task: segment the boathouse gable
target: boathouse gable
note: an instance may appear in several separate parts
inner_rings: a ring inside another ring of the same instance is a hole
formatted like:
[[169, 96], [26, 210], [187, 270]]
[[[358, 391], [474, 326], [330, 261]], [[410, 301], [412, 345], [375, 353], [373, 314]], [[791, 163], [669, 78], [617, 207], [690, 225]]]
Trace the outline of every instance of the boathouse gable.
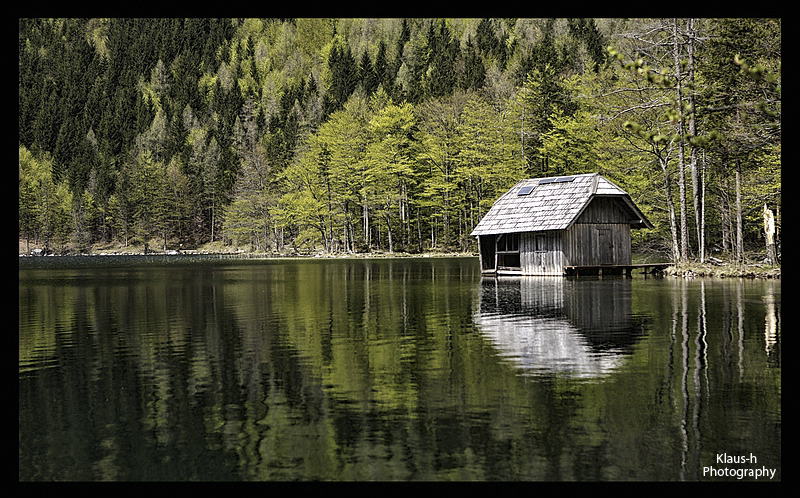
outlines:
[[530, 275], [562, 275], [570, 267], [631, 265], [631, 228], [653, 227], [624, 191], [597, 173], [580, 175], [522, 180], [500, 197], [471, 233], [478, 238], [482, 272]]

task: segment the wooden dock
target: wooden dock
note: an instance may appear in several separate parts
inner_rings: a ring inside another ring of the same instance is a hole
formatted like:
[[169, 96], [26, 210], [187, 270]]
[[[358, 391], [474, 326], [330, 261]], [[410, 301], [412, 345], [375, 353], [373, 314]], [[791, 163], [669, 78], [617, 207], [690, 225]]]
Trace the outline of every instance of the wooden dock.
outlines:
[[673, 263], [644, 263], [640, 264], [620, 265], [572, 266], [563, 266], [565, 275], [577, 276], [586, 275], [620, 275], [624, 274], [630, 277], [631, 273], [634, 268], [644, 268], [643, 274], [655, 274], [661, 272]]
[[619, 265], [578, 265], [564, 266], [561, 273], [552, 272], [548, 273], [525, 273], [518, 268], [508, 267], [484, 269], [480, 272], [484, 275], [503, 276], [542, 276], [546, 275], [555, 276], [589, 276], [612, 275], [625, 275], [630, 277], [631, 273], [634, 268], [642, 268], [644, 275], [650, 274], [654, 275], [664, 271], [668, 267], [673, 265], [673, 263], [643, 263], [641, 264]]

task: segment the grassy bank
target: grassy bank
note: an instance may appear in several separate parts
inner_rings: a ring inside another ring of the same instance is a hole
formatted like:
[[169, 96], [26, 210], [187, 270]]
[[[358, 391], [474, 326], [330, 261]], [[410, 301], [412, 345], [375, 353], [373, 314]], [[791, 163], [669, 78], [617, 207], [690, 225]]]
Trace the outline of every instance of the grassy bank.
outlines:
[[[732, 259], [731, 255], [715, 254], [719, 257], [709, 257], [707, 262], [702, 263], [694, 261], [671, 266], [665, 269], [664, 275], [669, 276], [692, 277], [745, 278], [781, 278], [781, 265], [769, 265], [756, 262], [764, 259], [764, 251], [745, 252], [745, 263], [736, 263], [719, 259], [728, 257]], [[641, 250], [633, 252], [632, 259], [634, 264], [658, 263], [671, 261], [671, 255], [662, 252]]]
[[[240, 256], [247, 258], [311, 257], [322, 258], [381, 258], [424, 257], [462, 257], [477, 256], [477, 254], [440, 251], [431, 251], [423, 253], [387, 252], [380, 251], [364, 253], [328, 253], [316, 251], [304, 252], [297, 252], [289, 250], [281, 253], [254, 251], [247, 247], [240, 247], [225, 245], [220, 242], [215, 242], [192, 247], [169, 246], [167, 251], [163, 251], [163, 246], [150, 244], [147, 254], [221, 255]], [[72, 247], [64, 247], [51, 249], [48, 254], [55, 255], [141, 255], [146, 253], [143, 244], [133, 243], [126, 245], [113, 243], [111, 244], [96, 244], [87, 250], [80, 251]], [[28, 246], [24, 241], [20, 240], [19, 245], [19, 255], [29, 255], [36, 246], [32, 245]]]
[[746, 278], [781, 278], [781, 265], [754, 264], [738, 264], [726, 263], [718, 264], [690, 262], [668, 267], [664, 273], [669, 276], [693, 277]]

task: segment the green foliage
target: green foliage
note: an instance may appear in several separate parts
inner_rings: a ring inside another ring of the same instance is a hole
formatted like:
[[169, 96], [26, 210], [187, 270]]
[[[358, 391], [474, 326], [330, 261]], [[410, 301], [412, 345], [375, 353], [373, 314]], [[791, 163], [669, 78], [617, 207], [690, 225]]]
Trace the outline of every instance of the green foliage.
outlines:
[[554, 114], [550, 120], [552, 128], [541, 136], [541, 145], [538, 150], [539, 154], [547, 158], [553, 175], [560, 175], [590, 171], [600, 171], [605, 164], [601, 159], [602, 152], [597, 149], [601, 145], [599, 133], [594, 125], [594, 121], [588, 113], [582, 112], [570, 117], [565, 117], [560, 114]]
[[68, 242], [71, 231], [72, 194], [65, 181], [54, 181], [51, 161], [47, 158], [38, 160], [22, 145], [19, 149], [19, 213], [20, 235], [30, 241], [47, 249], [53, 249], [57, 246], [62, 247]]
[[169, 229], [169, 223], [173, 210], [167, 180], [166, 168], [163, 163], [155, 161], [148, 151], [138, 157], [133, 167], [132, 183], [133, 187], [130, 200], [132, 205], [133, 217], [136, 233], [143, 243], [147, 252], [150, 239], [155, 236], [161, 234], [166, 242], [166, 234]]
[[[19, 28], [20, 235], [38, 243], [83, 246], [99, 241], [159, 240], [165, 247], [175, 243], [199, 244], [220, 240], [261, 250], [475, 250], [470, 231], [498, 196], [522, 177], [600, 171], [622, 185], [658, 227], [651, 233], [636, 233], [637, 242], [661, 245], [669, 238], [668, 206], [681, 200], [664, 191], [663, 175], [676, 182], [676, 144], [681, 140], [706, 154], [710, 239], [725, 240], [734, 163], [742, 167], [746, 238], [758, 242], [758, 211], [764, 202], [780, 207], [780, 49], [780, 20], [710, 19], [700, 23], [704, 34], [714, 34], [695, 46], [696, 80], [680, 82], [695, 100], [692, 109], [671, 97], [677, 81], [672, 64], [660, 65], [658, 38], [616, 36], [621, 32], [661, 33], [660, 20], [528, 19], [20, 19]], [[697, 134], [675, 130], [691, 111], [697, 112]]]

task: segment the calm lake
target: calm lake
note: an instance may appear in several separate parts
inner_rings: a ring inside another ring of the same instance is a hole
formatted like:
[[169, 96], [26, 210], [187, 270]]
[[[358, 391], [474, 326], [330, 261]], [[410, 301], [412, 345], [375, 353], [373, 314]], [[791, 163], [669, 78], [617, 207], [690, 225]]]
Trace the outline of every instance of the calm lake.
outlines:
[[528, 480], [533, 481], [777, 481], [781, 479], [781, 286], [772, 280], [655, 278], [634, 272], [633, 277], [481, 277], [477, 258], [317, 259], [254, 260], [183, 256], [19, 258], [19, 481], [339, 480], [362, 481]]

